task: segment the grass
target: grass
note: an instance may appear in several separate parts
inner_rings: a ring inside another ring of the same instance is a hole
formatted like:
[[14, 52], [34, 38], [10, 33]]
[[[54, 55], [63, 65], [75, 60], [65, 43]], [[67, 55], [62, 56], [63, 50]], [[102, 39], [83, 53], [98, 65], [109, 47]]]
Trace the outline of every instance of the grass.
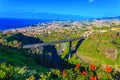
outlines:
[[115, 64], [120, 64], [120, 46], [118, 49], [118, 54]]
[[100, 27], [102, 28], [97, 27], [93, 27], [93, 30], [110, 30], [112, 28], [106, 27]]
[[[118, 55], [116, 59], [115, 60], [105, 56], [105, 52], [110, 50], [111, 49], [115, 50], [120, 43], [120, 39], [119, 36], [117, 36], [115, 32], [107, 32], [103, 33], [97, 33], [93, 34], [87, 38], [83, 42], [79, 48], [77, 52], [80, 57], [85, 60], [89, 62], [90, 63], [101, 64], [120, 65], [120, 49], [118, 49]], [[32, 69], [34, 69], [38, 71], [43, 71], [41, 72], [49, 71], [49, 69], [44, 68], [46, 67], [41, 67], [37, 62], [37, 56], [34, 54], [28, 53], [27, 50], [23, 50], [23, 49], [21, 50], [8, 48], [3, 46], [0, 46], [0, 58], [3, 59], [8, 62], [15, 66], [26, 66]], [[53, 32], [57, 34], [50, 33], [52, 34], [49, 35], [47, 34], [48, 37], [44, 40], [42, 41], [47, 41], [49, 42], [53, 40], [53, 39], [55, 40], [66, 39], [71, 37], [67, 35], [69, 34], [69, 31], [68, 33], [64, 33], [64, 36], [62, 32], [61, 36], [58, 36], [57, 32]], [[74, 55], [70, 58], [72, 59], [66, 60], [66, 61], [71, 64], [74, 64], [82, 62]], [[68, 43], [64, 43], [66, 44], [63, 44], [64, 51], [61, 56], [62, 59], [64, 59], [64, 58], [67, 54], [69, 50], [68, 49]], [[45, 33], [42, 37], [42, 35], [38, 35], [38, 37], [44, 39], [45, 34], [46, 35]], [[76, 33], [72, 33], [73, 38], [74, 37], [77, 37], [81, 35], [78, 35], [78, 32], [77, 35], [73, 35]], [[72, 43], [74, 47], [76, 45], [77, 41], [76, 41]], [[114, 41], [115, 43], [115, 44], [111, 42]], [[67, 38], [64, 37], [68, 36], [67, 37]]]
[[34, 69], [38, 71], [45, 72], [49, 70], [49, 69], [43, 67], [38, 64], [36, 58], [37, 60], [37, 56], [33, 54], [27, 52], [29, 51], [25, 50], [20, 50], [7, 48], [4, 46], [0, 46], [0, 59], [5, 61], [6, 62], [11, 64], [16, 67], [19, 67], [17, 66], [21, 67], [26, 66], [31, 69]]
[[[120, 63], [118, 62], [120, 59], [119, 54], [120, 52], [118, 48], [118, 55], [117, 59], [114, 59], [110, 58], [106, 56], [105, 52], [109, 52], [109, 53], [111, 56], [115, 54], [110, 51], [112, 50], [116, 50], [118, 45], [119, 43], [120, 45], [120, 38], [117, 38], [120, 36], [116, 36], [116, 33], [108, 32], [104, 33], [100, 33], [94, 34], [90, 36], [83, 42], [78, 51], [79, 56], [83, 57], [81, 56], [83, 56], [85, 60], [87, 60], [93, 63], [101, 64], [105, 64], [116, 65], [114, 64], [120, 65]], [[114, 40], [116, 44], [112, 43], [113, 39]], [[116, 61], [117, 60], [117, 63]]]
[[[97, 33], [93, 34], [87, 38], [83, 42], [79, 48], [77, 52], [77, 53], [80, 57], [86, 61], [88, 61], [88, 64], [92, 63], [98, 65], [108, 64], [111, 65], [119, 65], [120, 67], [120, 48], [118, 47], [116, 47], [120, 45], [120, 35], [116, 35], [116, 32], [108, 32], [104, 33]], [[47, 68], [40, 66], [37, 59], [38, 59], [37, 55], [35, 54], [28, 53], [28, 51], [23, 49], [17, 49], [9, 48], [5, 46], [0, 46], [0, 64], [3, 60], [4, 61], [8, 63], [13, 65], [11, 66], [18, 67], [27, 67], [29, 72], [30, 69], [31, 71], [31, 73], [35, 71], [37, 71], [38, 75], [40, 74], [38, 73], [46, 73], [48, 75], [46, 72], [49, 72], [51, 69], [56, 70], [58, 69], [54, 68]], [[50, 34], [38, 35], [39, 38], [42, 38], [42, 40], [48, 42], [56, 40], [60, 40], [74, 37], [80, 37], [81, 33], [79, 31], [76, 35], [76, 33], [71, 33], [69, 32], [61, 33], [54, 32]], [[68, 54], [69, 48], [68, 49], [69, 44], [68, 43], [64, 43], [63, 45], [64, 51], [61, 56], [64, 62], [61, 61], [62, 65], [60, 66], [62, 67], [66, 70], [70, 70], [72, 66], [73, 67], [78, 63], [82, 63], [75, 55], [72, 56], [71, 59], [64, 59], [67, 54]], [[117, 48], [117, 58], [115, 59], [110, 58], [105, 55], [105, 52], [109, 52], [109, 54], [113, 56], [113, 54], [111, 50], [116, 50]], [[11, 36], [10, 34], [9, 36], [10, 38], [8, 39], [13, 40], [17, 37], [19, 40], [18, 34], [17, 36], [15, 35]], [[77, 43], [77, 41], [76, 41], [72, 43], [74, 47]], [[44, 61], [44, 65], [46, 63], [49, 63], [49, 61]], [[28, 39], [26, 39], [26, 40], [22, 42], [26, 43], [27, 40], [30, 40]], [[72, 34], [71, 35], [71, 36], [68, 35]], [[84, 64], [86, 64], [87, 63], [83, 63]], [[70, 73], [72, 73], [71, 70]], [[71, 76], [72, 75], [68, 76], [71, 77]], [[15, 36], [16, 37], [12, 37], [14, 36]], [[57, 45], [56, 47], [58, 48]], [[38, 40], [37, 38], [36, 40]], [[74, 72], [73, 74], [75, 74]], [[77, 75], [79, 75], [78, 73]], [[22, 74], [21, 76], [23, 76]], [[45, 37], [46, 36], [48, 37]], [[34, 40], [33, 41], [34, 43]]]

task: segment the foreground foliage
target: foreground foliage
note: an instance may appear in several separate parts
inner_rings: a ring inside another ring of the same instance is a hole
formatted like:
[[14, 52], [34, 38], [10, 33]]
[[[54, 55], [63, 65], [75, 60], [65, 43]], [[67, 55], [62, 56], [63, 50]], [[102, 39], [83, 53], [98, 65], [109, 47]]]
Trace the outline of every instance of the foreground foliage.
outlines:
[[60, 72], [58, 69], [52, 69], [49, 71], [44, 73], [42, 72], [38, 72], [35, 70], [28, 69], [28, 68], [24, 66], [25, 67], [19, 68], [21, 67], [14, 67], [10, 65], [5, 63], [1, 63], [0, 66], [0, 79], [5, 80], [39, 80], [37, 79], [42, 80], [57, 80], [55, 79], [60, 80], [110, 80], [119, 79], [120, 77], [120, 76], [119, 72], [116, 72], [112, 66], [105, 65], [103, 66], [101, 65], [97, 66], [93, 64], [88, 64], [84, 63], [78, 64], [75, 65], [74, 68], [64, 70]]

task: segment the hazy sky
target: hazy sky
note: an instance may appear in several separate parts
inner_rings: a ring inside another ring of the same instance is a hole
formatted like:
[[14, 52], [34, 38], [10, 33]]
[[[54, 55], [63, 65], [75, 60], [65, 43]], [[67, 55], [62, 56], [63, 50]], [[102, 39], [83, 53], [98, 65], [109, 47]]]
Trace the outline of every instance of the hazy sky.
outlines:
[[28, 12], [39, 13], [44, 12], [50, 13], [67, 14], [77, 15], [86, 16], [103, 16], [107, 15], [112, 16], [120, 16], [120, 0], [0, 0], [0, 13], [19, 13]]

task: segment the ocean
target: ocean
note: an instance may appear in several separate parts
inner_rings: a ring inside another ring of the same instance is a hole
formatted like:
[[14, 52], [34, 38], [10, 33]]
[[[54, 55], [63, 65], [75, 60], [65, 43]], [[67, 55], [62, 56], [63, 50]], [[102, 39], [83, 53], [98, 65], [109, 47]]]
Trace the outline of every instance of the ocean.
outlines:
[[46, 20], [32, 19], [21, 19], [7, 18], [0, 18], [0, 30], [5, 30], [10, 29], [21, 28], [25, 27], [36, 24], [45, 22], [49, 22], [52, 20]]

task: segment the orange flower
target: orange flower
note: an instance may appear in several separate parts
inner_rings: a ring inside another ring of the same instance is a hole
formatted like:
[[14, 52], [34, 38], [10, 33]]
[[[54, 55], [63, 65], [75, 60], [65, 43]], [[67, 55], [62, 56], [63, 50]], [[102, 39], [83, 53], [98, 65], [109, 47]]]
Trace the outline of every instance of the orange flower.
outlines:
[[79, 69], [80, 68], [80, 64], [76, 64], [76, 67], [74, 68]]
[[109, 73], [113, 72], [112, 71], [112, 67], [109, 67], [108, 64], [105, 68], [105, 70]]
[[96, 66], [94, 64], [90, 64], [90, 66], [91, 70], [95, 70], [96, 68]]
[[88, 73], [85, 71], [84, 71], [80, 74], [85, 75]]
[[89, 79], [92, 80], [97, 80], [97, 77], [95, 76], [93, 76]]
[[62, 74], [64, 76], [66, 76], [66, 73], [63, 69]]

